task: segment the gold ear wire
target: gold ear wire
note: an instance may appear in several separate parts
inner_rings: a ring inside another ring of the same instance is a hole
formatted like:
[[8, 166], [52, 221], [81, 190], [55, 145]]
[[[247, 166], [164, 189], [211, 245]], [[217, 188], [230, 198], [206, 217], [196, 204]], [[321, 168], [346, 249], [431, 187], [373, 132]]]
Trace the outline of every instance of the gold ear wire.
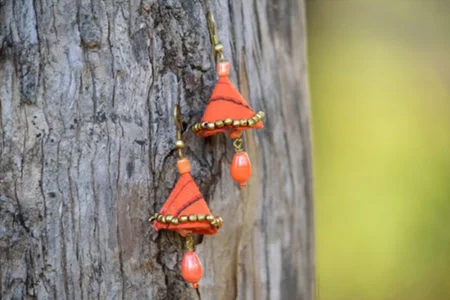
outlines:
[[207, 12], [206, 16], [207, 20], [211, 43], [213, 47], [214, 57], [217, 62], [218, 58], [221, 62], [222, 61], [224, 60], [223, 51], [224, 46], [220, 43], [219, 39], [217, 34], [216, 25], [213, 14], [211, 12]]
[[184, 142], [182, 140], [182, 134], [183, 128], [182, 117], [179, 105], [177, 103], [174, 108], [174, 115], [173, 115], [176, 128], [176, 147], [178, 150], [178, 152], [180, 159], [184, 157], [183, 156], [182, 150], [184, 146]]

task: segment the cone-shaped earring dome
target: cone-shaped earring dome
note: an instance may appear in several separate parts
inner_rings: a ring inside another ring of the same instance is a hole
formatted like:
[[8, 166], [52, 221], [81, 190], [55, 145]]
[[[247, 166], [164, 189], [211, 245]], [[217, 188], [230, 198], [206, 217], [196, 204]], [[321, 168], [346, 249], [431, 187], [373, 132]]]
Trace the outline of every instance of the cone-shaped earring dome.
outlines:
[[213, 217], [207, 204], [189, 172], [182, 173], [182, 174], [167, 200], [157, 215], [153, 225], [156, 230], [164, 229], [176, 231], [185, 237], [188, 234], [205, 234], [212, 235], [217, 233], [219, 228], [222, 224], [222, 218]]
[[[219, 79], [206, 106], [201, 122], [194, 125], [193, 130], [200, 137], [206, 137], [221, 132], [228, 132], [232, 138], [240, 137], [242, 130], [255, 128], [259, 129], [263, 128], [263, 123], [261, 119], [265, 114], [261, 112], [256, 114], [236, 88], [232, 84], [228, 77], [228, 67], [221, 66], [229, 62], [221, 62], [218, 66]], [[227, 72], [220, 71], [225, 68]]]

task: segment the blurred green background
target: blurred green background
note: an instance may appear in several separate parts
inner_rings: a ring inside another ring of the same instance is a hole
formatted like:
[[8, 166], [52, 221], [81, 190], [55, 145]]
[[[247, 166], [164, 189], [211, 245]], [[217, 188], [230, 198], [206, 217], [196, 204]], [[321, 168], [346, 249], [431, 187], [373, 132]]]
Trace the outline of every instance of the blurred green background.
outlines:
[[307, 1], [308, 37], [308, 48], [314, 151], [317, 299], [450, 299], [450, 1]]

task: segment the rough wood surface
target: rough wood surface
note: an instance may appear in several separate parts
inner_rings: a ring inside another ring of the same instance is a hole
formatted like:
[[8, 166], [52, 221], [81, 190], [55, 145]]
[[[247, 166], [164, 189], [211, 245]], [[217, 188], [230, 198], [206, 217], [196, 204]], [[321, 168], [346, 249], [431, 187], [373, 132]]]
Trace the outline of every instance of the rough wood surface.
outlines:
[[[145, 0], [0, 0], [0, 131], [0, 294], [3, 299], [312, 299], [314, 292], [313, 233], [308, 99], [305, 56], [305, 21], [303, 0], [225, 1]], [[187, 147], [185, 153], [191, 160], [194, 176], [215, 214], [223, 216], [225, 224], [217, 236], [199, 238], [197, 249], [205, 270], [199, 291], [192, 290], [183, 282], [178, 269], [182, 254], [182, 239], [171, 233], [156, 233], [146, 221], [149, 215], [160, 208], [176, 181], [175, 129], [171, 115], [175, 103], [179, 102], [187, 128], [199, 119], [215, 82], [215, 73], [205, 14], [210, 8], [215, 14], [219, 33], [232, 67], [231, 77], [254, 108], [266, 112], [265, 130], [246, 134], [246, 146], [254, 165], [254, 175], [247, 189], [242, 191], [231, 181], [228, 168], [233, 154], [231, 142], [223, 136], [199, 140], [188, 130], [183, 134]]]

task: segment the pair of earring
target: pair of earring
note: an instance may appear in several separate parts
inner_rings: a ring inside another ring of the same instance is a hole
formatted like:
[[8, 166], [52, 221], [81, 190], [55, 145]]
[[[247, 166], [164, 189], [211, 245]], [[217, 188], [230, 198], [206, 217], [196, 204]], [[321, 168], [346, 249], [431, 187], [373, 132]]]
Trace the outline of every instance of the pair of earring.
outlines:
[[[183, 278], [195, 288], [197, 288], [203, 272], [200, 261], [194, 250], [194, 242], [192, 234], [212, 235], [216, 234], [223, 224], [223, 218], [212, 215], [208, 206], [198, 187], [195, 183], [190, 173], [191, 169], [188, 159], [183, 156], [182, 150], [184, 146], [182, 139], [183, 126], [180, 108], [176, 105], [174, 111], [174, 120], [177, 131], [176, 147], [178, 150], [179, 158], [177, 165], [180, 176], [174, 188], [160, 211], [149, 218], [149, 222], [153, 223], [153, 227], [156, 231], [163, 229], [175, 231], [186, 238], [186, 251], [181, 262], [181, 273]], [[241, 137], [243, 130], [254, 128], [263, 128], [263, 112], [255, 113], [228, 78], [230, 67], [223, 55], [223, 46], [219, 41], [214, 20], [212, 14], [208, 13], [208, 26], [214, 51], [214, 58], [218, 62], [217, 66], [218, 80], [206, 107], [201, 121], [193, 125], [192, 130], [198, 137], [207, 137], [220, 132], [228, 133], [230, 137], [234, 140], [233, 145], [236, 151], [232, 161], [230, 170], [232, 178], [239, 183], [240, 187], [244, 188], [251, 175], [251, 164], [247, 154], [243, 149], [243, 141]]]

